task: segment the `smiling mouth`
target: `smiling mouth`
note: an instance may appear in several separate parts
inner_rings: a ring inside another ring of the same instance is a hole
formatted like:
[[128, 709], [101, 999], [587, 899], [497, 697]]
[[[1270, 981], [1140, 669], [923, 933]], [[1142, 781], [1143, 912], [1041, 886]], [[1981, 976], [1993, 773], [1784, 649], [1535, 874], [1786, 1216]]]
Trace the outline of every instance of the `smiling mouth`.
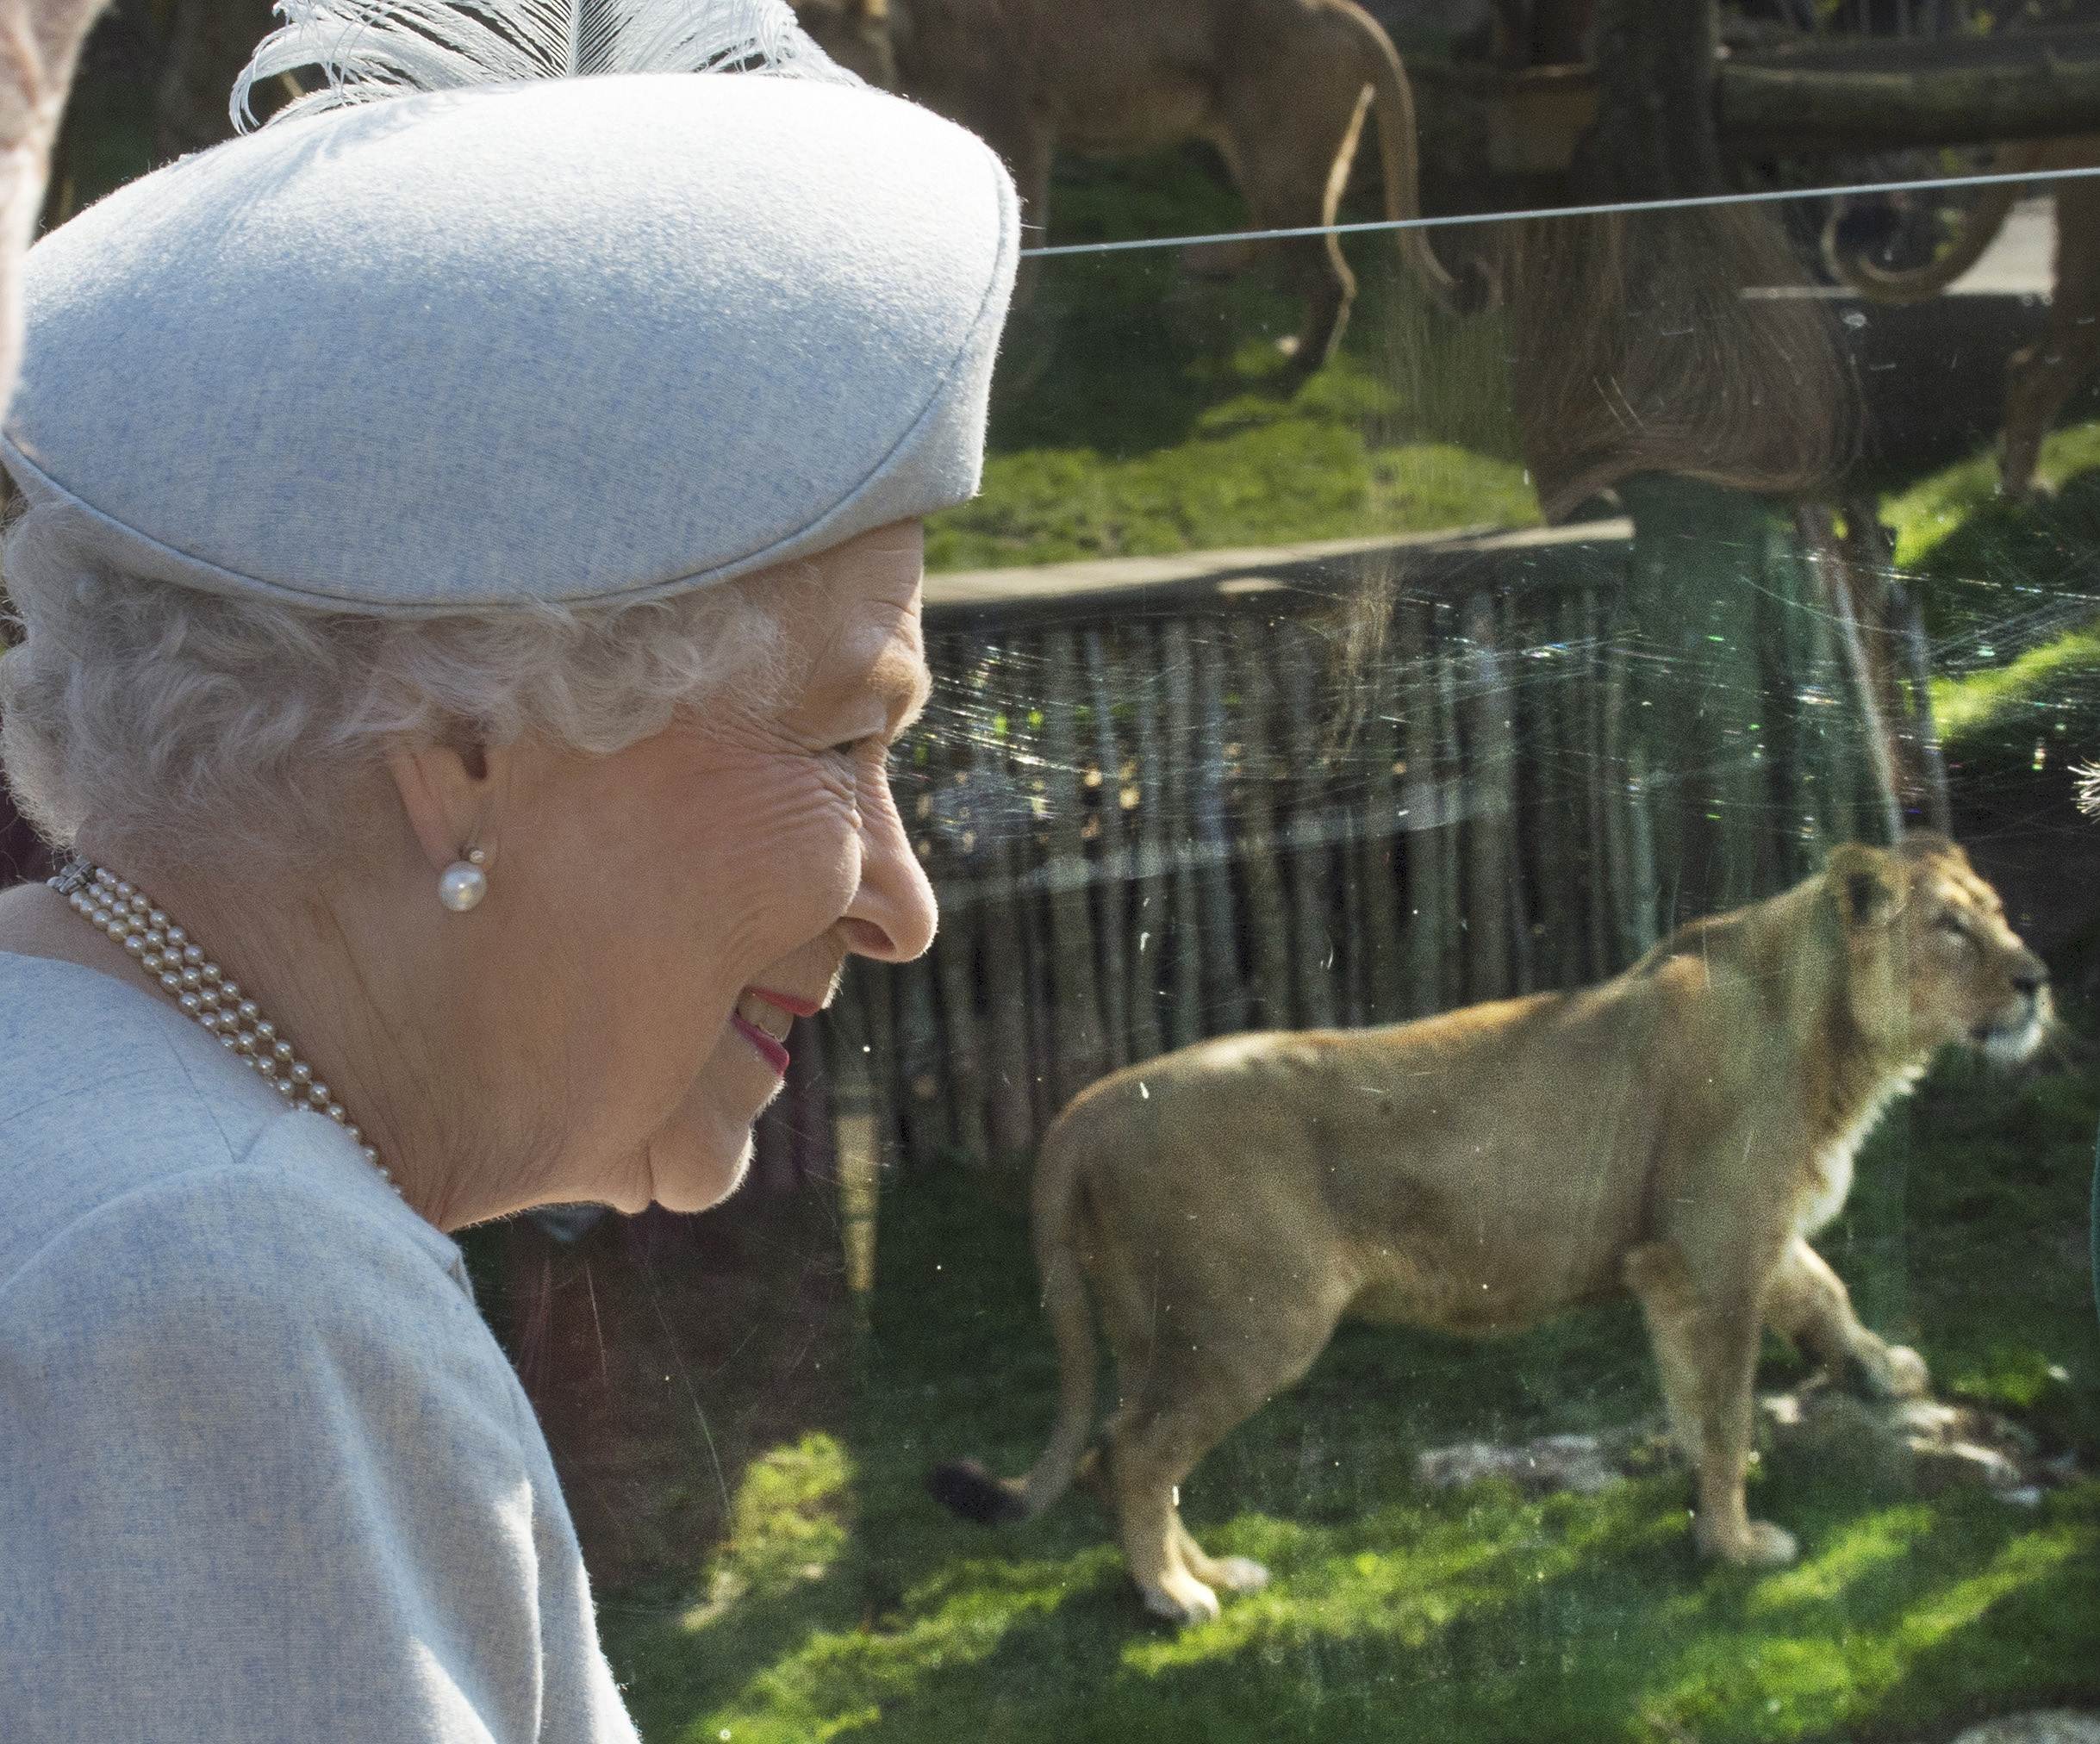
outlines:
[[[787, 1008], [788, 997], [746, 989], [739, 997], [730, 1020], [732, 1025], [770, 1066], [777, 1076], [786, 1074], [791, 1058], [784, 1043], [797, 1013]], [[795, 1000], [796, 1006], [807, 1003]]]

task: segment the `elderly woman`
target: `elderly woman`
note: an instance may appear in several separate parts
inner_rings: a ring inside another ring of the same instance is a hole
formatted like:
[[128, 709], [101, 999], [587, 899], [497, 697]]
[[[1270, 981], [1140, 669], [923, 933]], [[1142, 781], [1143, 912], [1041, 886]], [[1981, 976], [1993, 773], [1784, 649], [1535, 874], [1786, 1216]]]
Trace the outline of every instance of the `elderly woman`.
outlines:
[[45, 240], [28, 257], [24, 369], [3, 456], [28, 504], [4, 551], [20, 639], [0, 664], [6, 774], [26, 812], [72, 861], [59, 878], [0, 898], [0, 1728], [9, 1740], [595, 1740], [633, 1735], [600, 1649], [574, 1534], [525, 1397], [470, 1302], [452, 1230], [552, 1201], [701, 1209], [732, 1191], [795, 1040], [854, 955], [901, 961], [929, 944], [935, 908], [890, 798], [885, 755], [924, 701], [919, 518], [975, 488], [988, 377], [1018, 246], [1011, 184], [980, 142], [926, 113], [842, 79], [771, 8], [626, 7], [627, 34], [583, 43], [583, 65], [734, 66], [707, 76], [525, 77], [575, 66], [543, 4], [503, 22], [423, 3], [398, 30], [367, 0], [353, 29], [321, 4], [259, 52], [257, 75], [331, 54], [322, 100], [133, 184]]

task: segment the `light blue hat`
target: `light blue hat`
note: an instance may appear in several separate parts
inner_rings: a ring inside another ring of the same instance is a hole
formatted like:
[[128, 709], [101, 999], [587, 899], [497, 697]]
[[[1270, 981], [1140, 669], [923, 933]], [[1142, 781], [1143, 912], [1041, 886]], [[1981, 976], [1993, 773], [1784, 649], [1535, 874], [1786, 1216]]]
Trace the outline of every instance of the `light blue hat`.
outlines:
[[[780, 72], [635, 73], [477, 84], [471, 54], [432, 38], [435, 0], [414, 0], [410, 30], [383, 34], [402, 0], [300, 0], [349, 46], [329, 66], [332, 87], [259, 131], [135, 181], [40, 242], [26, 262], [24, 366], [0, 453], [30, 502], [72, 504], [87, 545], [128, 571], [196, 588], [356, 613], [434, 614], [540, 601], [581, 607], [648, 599], [769, 565], [966, 499], [978, 483], [989, 378], [1019, 249], [1014, 190], [994, 155], [972, 135], [919, 107], [857, 85], [795, 34]], [[451, 16], [505, 46], [525, 28], [493, 0], [470, 0]], [[707, 0], [620, 0], [628, 16], [693, 19]], [[312, 58], [272, 38], [252, 72]], [[447, 55], [431, 71], [404, 65], [402, 43]], [[374, 43], [365, 79], [342, 77], [341, 61]], [[533, 28], [576, 0], [529, 0]], [[663, 64], [653, 50], [595, 65]]]

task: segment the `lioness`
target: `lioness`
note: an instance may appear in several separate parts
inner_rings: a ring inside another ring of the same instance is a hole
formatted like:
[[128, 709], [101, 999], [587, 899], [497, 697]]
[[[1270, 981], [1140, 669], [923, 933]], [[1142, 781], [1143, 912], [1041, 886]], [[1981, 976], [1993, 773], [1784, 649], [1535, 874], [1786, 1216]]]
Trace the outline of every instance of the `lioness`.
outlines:
[[1178, 1621], [1216, 1615], [1216, 1587], [1246, 1591], [1268, 1579], [1257, 1563], [1206, 1556], [1177, 1517], [1177, 1486], [1231, 1429], [1305, 1373], [1344, 1316], [1490, 1336], [1630, 1290], [1642, 1305], [1673, 1429], [1696, 1473], [1696, 1543], [1707, 1554], [1752, 1565], [1790, 1560], [1795, 1541], [1745, 1512], [1754, 1361], [1767, 1324], [1887, 1395], [1922, 1391], [1925, 1365], [1859, 1324], [1843, 1285], [1807, 1242], [1845, 1203], [1855, 1152], [1891, 1099], [1908, 1088], [1941, 1044], [1964, 1042], [2007, 1061], [2032, 1052], [2049, 1016], [2045, 967], [2008, 926], [2000, 900], [1952, 842], [1919, 833], [1896, 848], [1839, 847], [1823, 873], [1773, 899], [1688, 925], [1619, 976], [1593, 987], [1489, 1004], [1398, 1026], [1217, 1038], [1108, 1075], [1076, 1097], [1044, 1140], [1035, 1184], [1032, 1233], [1062, 1373], [1054, 1437], [1025, 1479], [996, 1480], [971, 1461], [939, 1468], [929, 1485], [955, 1510], [984, 1522], [1035, 1516], [1067, 1488], [1093, 1436], [1094, 1361], [1088, 1283], [1117, 1356], [1120, 1397], [1095, 1476], [1148, 1608]]
[[[894, 70], [894, 88], [978, 133], [1007, 163], [1038, 243], [1046, 215], [1053, 149], [1108, 155], [1149, 153], [1193, 139], [1212, 142], [1224, 159], [1258, 230], [1331, 225], [1350, 169], [1367, 105], [1375, 115], [1387, 216], [1397, 221], [1418, 215], [1417, 137], [1411, 93], [1400, 60], [1384, 29], [1353, 0], [794, 0], [803, 27], [840, 60], [879, 80], [884, 55]], [[1300, 368], [1324, 363], [1343, 333], [1355, 283], [1336, 237], [1329, 234], [1279, 242], [1308, 311], [1301, 333], [1287, 346]], [[1459, 290], [1419, 228], [1397, 232], [1401, 253], [1447, 307], [1477, 307], [1490, 292], [1484, 280]]]

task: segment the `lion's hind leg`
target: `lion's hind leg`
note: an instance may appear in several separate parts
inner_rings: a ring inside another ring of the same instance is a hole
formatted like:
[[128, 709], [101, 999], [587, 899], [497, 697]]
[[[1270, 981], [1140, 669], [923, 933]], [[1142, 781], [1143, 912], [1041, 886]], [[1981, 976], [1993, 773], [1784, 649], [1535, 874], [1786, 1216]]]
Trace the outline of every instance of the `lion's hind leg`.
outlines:
[[1796, 1236], [1789, 1244], [1768, 1288], [1765, 1306], [1765, 1321], [1773, 1330], [1793, 1341], [1824, 1366], [1882, 1398], [1913, 1398], [1923, 1395], [1928, 1385], [1927, 1366], [1915, 1350], [1886, 1342], [1862, 1324], [1854, 1313], [1844, 1283], [1804, 1238]]
[[1622, 1274], [1643, 1310], [1674, 1432], [1693, 1470], [1696, 1498], [1695, 1539], [1702, 1554], [1742, 1565], [1774, 1566], [1792, 1560], [1798, 1550], [1793, 1536], [1775, 1525], [1748, 1517], [1745, 1486], [1750, 1442], [1753, 1378], [1761, 1321], [1752, 1292], [1739, 1288], [1719, 1292], [1702, 1286], [1674, 1243], [1657, 1241], [1630, 1251]]
[[1119, 1415], [1111, 1427], [1106, 1485], [1129, 1571], [1150, 1612], [1175, 1623], [1206, 1621], [1220, 1614], [1217, 1592], [1187, 1564], [1183, 1546], [1193, 1544], [1178, 1517], [1178, 1486], [1231, 1424], [1213, 1429], [1205, 1412], [1187, 1407], [1166, 1410], [1140, 1405]]
[[[1205, 1291], [1206, 1311], [1169, 1311], [1156, 1324], [1120, 1325], [1113, 1310], [1107, 1316], [1125, 1401], [1108, 1425], [1100, 1481], [1132, 1576], [1150, 1611], [1175, 1622], [1203, 1621], [1218, 1615], [1218, 1591], [1250, 1591], [1268, 1584], [1268, 1570], [1248, 1558], [1212, 1558], [1200, 1548], [1179, 1517], [1179, 1486], [1210, 1450], [1271, 1397], [1300, 1380], [1324, 1347], [1348, 1299], [1338, 1279], [1334, 1288], [1254, 1314], [1235, 1312], [1229, 1303]], [[1201, 1348], [1182, 1329], [1202, 1326]]]

